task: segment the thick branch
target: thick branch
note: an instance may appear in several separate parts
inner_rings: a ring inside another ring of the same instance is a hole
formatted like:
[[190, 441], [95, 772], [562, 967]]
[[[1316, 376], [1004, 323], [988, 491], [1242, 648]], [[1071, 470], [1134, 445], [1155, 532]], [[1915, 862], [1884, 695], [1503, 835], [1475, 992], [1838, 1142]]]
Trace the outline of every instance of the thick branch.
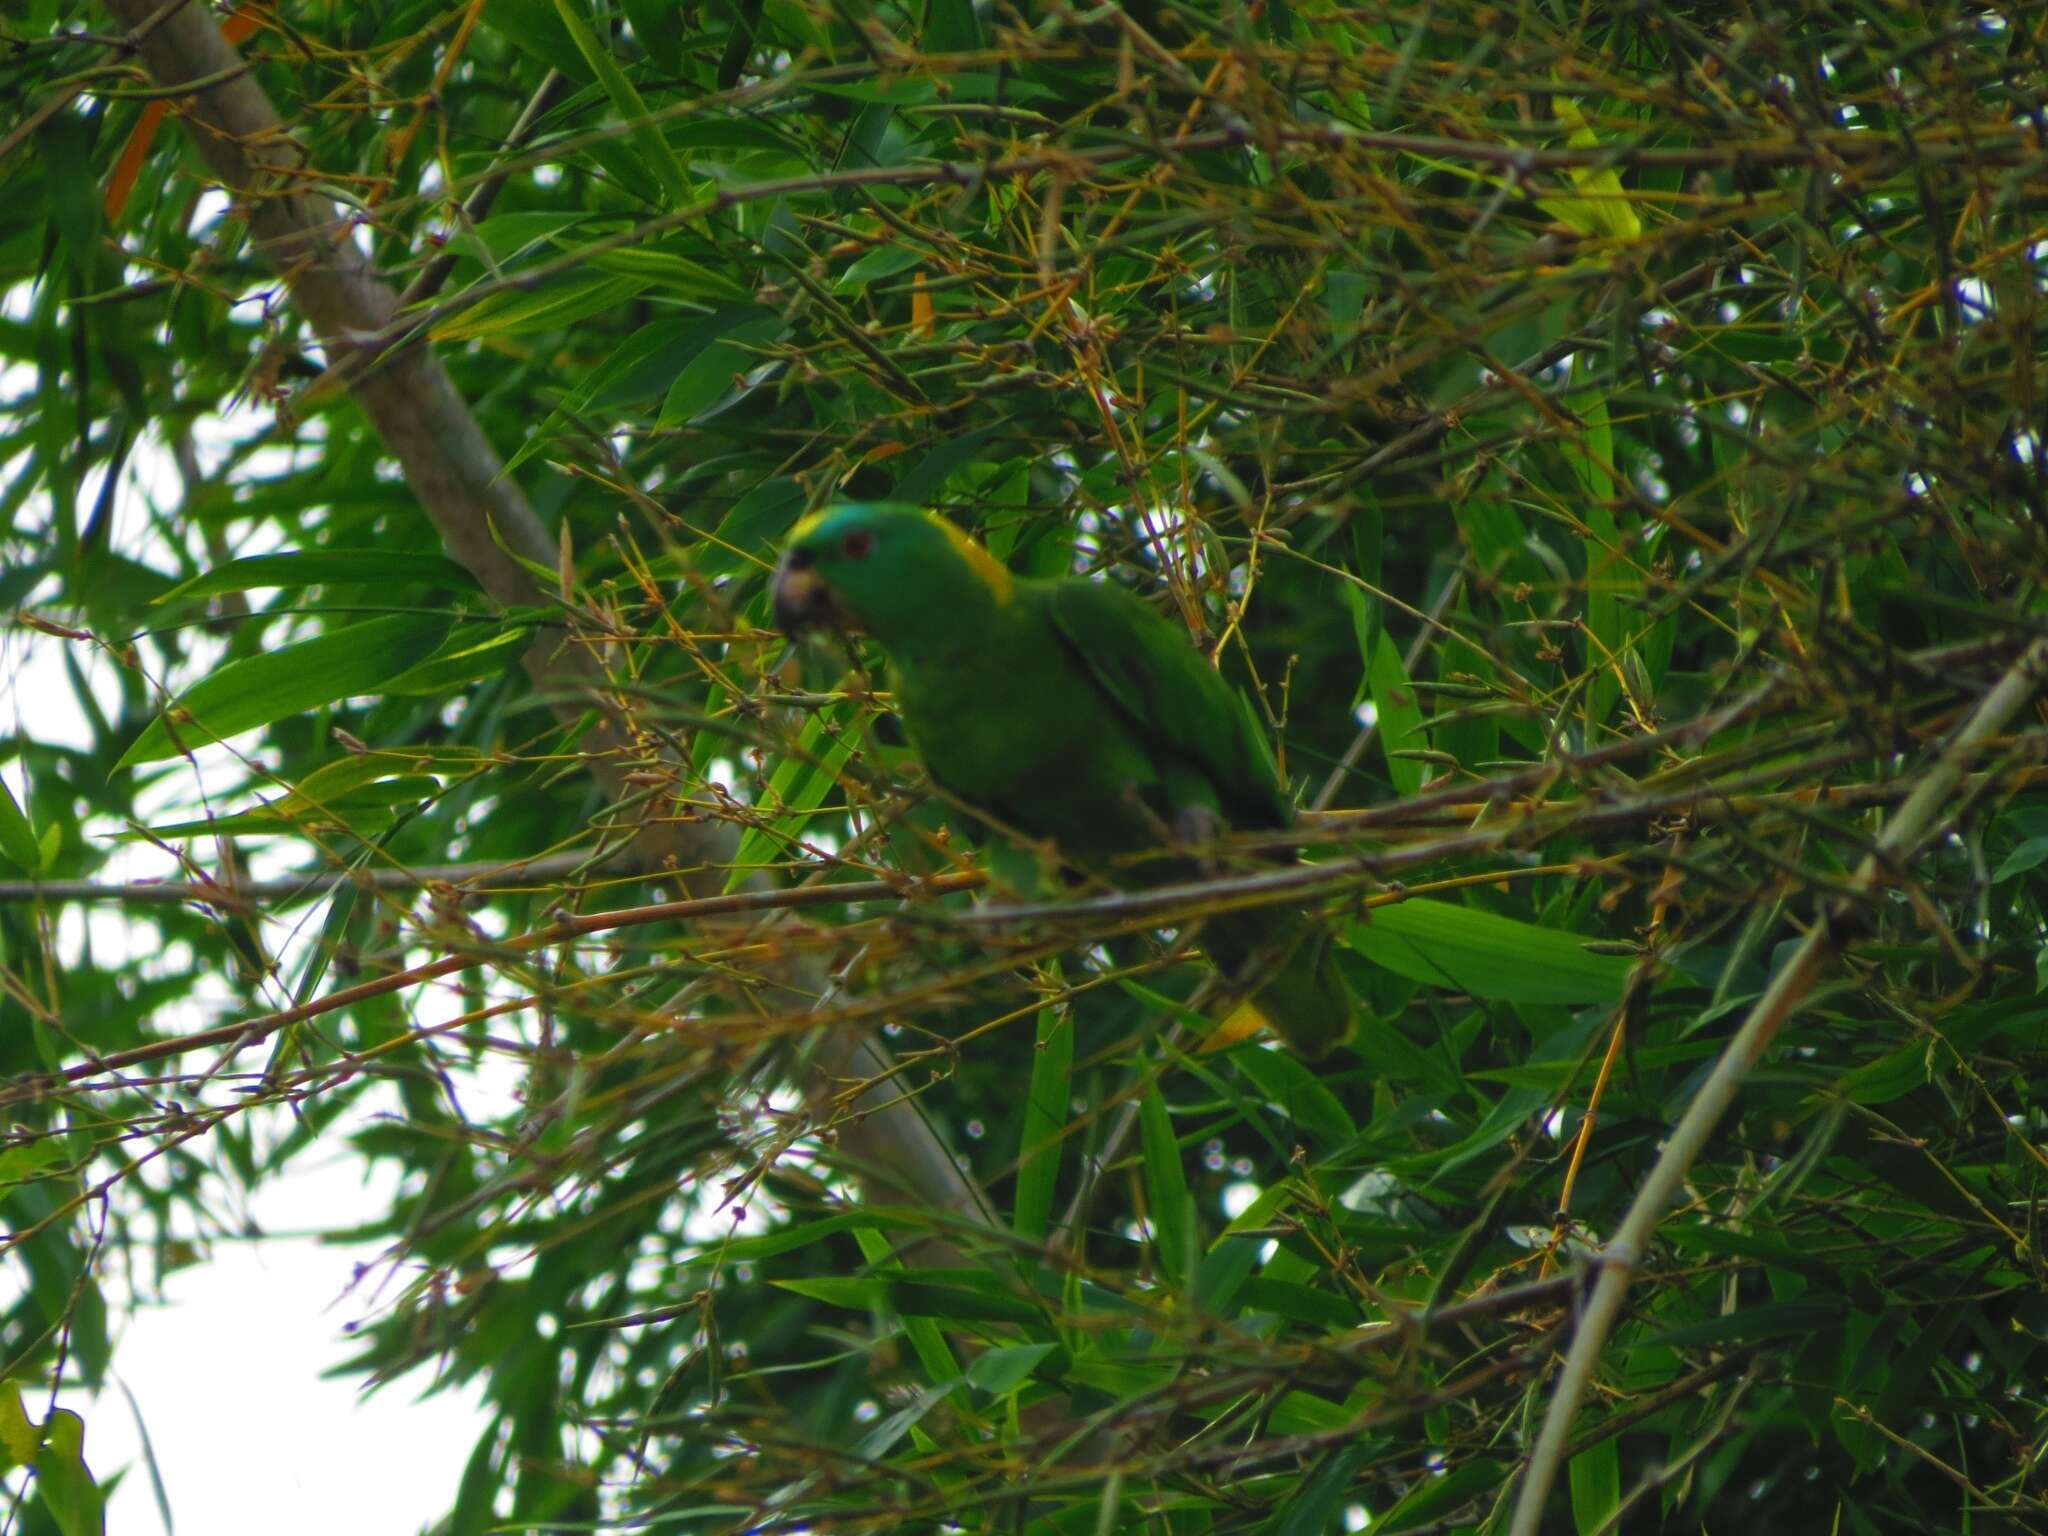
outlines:
[[[306, 157], [205, 7], [192, 2], [167, 13], [160, 0], [106, 0], [153, 77], [165, 85], [215, 81], [180, 104], [180, 116], [216, 177], [243, 206], [254, 239], [327, 349], [331, 366], [359, 353], [361, 338], [382, 334], [398, 316], [399, 296], [378, 276], [329, 198], [304, 190], [314, 183]], [[415, 496], [451, 551], [497, 603], [510, 606], [545, 601], [528, 567], [555, 568], [555, 544], [432, 350], [414, 345], [380, 357], [351, 382], [351, 392], [399, 463]], [[986, 1219], [986, 1205], [914, 1104], [879, 1088], [860, 1103], [839, 1138], [856, 1166], [890, 1174], [877, 1198], [927, 1203], [970, 1219]], [[722, 884], [729, 831], [714, 824], [659, 820], [643, 830], [641, 847], [692, 897], [709, 896]], [[587, 701], [603, 699], [603, 677], [582, 653], [537, 640], [523, 660], [530, 677], [566, 722], [580, 717]], [[592, 768], [611, 795], [624, 797], [630, 764], [648, 754], [619, 717], [609, 713], [584, 738]], [[829, 1095], [886, 1060], [878, 1043], [834, 1032], [820, 1051], [818, 1088]]]

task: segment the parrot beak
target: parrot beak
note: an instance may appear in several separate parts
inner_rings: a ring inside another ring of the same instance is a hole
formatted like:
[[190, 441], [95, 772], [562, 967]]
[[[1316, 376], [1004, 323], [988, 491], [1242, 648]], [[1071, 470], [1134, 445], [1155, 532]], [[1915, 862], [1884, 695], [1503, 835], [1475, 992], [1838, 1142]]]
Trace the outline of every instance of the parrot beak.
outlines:
[[793, 639], [817, 628], [849, 630], [854, 627], [836, 602], [830, 588], [813, 569], [810, 552], [799, 548], [786, 553], [773, 578], [772, 599], [776, 627]]

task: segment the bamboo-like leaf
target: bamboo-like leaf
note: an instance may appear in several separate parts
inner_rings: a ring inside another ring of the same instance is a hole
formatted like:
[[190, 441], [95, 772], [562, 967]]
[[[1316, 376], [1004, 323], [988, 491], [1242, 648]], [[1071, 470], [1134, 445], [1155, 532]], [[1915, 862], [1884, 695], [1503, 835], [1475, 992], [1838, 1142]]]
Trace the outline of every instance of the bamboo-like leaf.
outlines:
[[0, 780], [0, 854], [15, 864], [26, 873], [35, 874], [43, 867], [43, 856], [33, 825], [24, 814], [7, 785]]
[[[1633, 241], [1643, 234], [1642, 221], [1614, 165], [1573, 167], [1568, 174], [1581, 196], [1568, 198], [1554, 197], [1538, 199], [1539, 207], [1586, 236]], [[1558, 94], [1550, 99], [1559, 119], [1574, 126], [1566, 142], [1573, 149], [1597, 148], [1602, 140], [1570, 95]]]
[[573, 0], [555, 0], [556, 12], [580, 54], [628, 126], [634, 142], [674, 208], [683, 206], [692, 199], [687, 175], [635, 87], [615, 61], [608, 47], [597, 38]]
[[1568, 1467], [1570, 1495], [1575, 1526], [1579, 1536], [1593, 1536], [1605, 1530], [1621, 1499], [1619, 1443], [1615, 1438], [1607, 1438], [1571, 1459]]
[[968, 1381], [980, 1390], [998, 1395], [1011, 1391], [1029, 1377], [1035, 1369], [1058, 1350], [1058, 1344], [1043, 1343], [1002, 1347], [988, 1350], [974, 1359], [967, 1370]]
[[459, 564], [439, 554], [363, 549], [324, 548], [278, 552], [235, 559], [184, 581], [153, 600], [158, 605], [192, 598], [267, 588], [294, 588], [314, 585], [359, 584], [383, 587], [441, 586], [476, 589], [476, 579]]
[[703, 346], [678, 372], [662, 407], [658, 424], [664, 427], [685, 424], [701, 417], [720, 401], [739, 390], [738, 377], [761, 363], [760, 348], [786, 334], [787, 327], [778, 316], [749, 316], [745, 309], [732, 312], [731, 322], [705, 338]]
[[513, 664], [534, 641], [533, 631], [525, 626], [482, 625], [459, 628], [438, 651], [389, 680], [382, 691], [394, 695], [441, 695], [470, 682], [500, 673]]
[[1416, 695], [1408, 677], [1400, 649], [1384, 627], [1377, 628], [1368, 672], [1370, 692], [1376, 711], [1378, 740], [1396, 791], [1407, 796], [1420, 791], [1428, 774], [1424, 761], [1400, 754], [1427, 750], [1429, 745]]
[[1156, 1083], [1149, 1085], [1139, 1105], [1145, 1188], [1155, 1247], [1164, 1276], [1177, 1286], [1188, 1287], [1193, 1281], [1197, 1259], [1194, 1200], [1187, 1184], [1184, 1162], [1165, 1102]]
[[554, 279], [533, 292], [507, 291], [492, 294], [431, 329], [432, 339], [445, 342], [465, 341], [487, 336], [507, 336], [567, 327], [588, 316], [613, 307], [648, 287], [651, 279], [636, 275], [615, 275], [589, 270]]
[[64, 1536], [105, 1536], [104, 1496], [83, 1459], [84, 1420], [73, 1411], [55, 1409], [44, 1426], [44, 1445], [37, 1459], [36, 1492]]
[[1073, 1048], [1073, 1022], [1069, 1011], [1049, 1006], [1040, 1010], [1018, 1155], [1019, 1168], [1013, 1202], [1013, 1231], [1023, 1243], [1042, 1244], [1047, 1236], [1065, 1145], [1064, 1131], [1069, 1118], [1070, 1076]]
[[1268, 1100], [1305, 1130], [1332, 1145], [1345, 1145], [1356, 1135], [1356, 1127], [1342, 1103], [1311, 1069], [1292, 1055], [1260, 1049], [1241, 1052], [1235, 1059], [1236, 1069], [1253, 1080]]
[[1633, 964], [1625, 958], [1589, 953], [1579, 937], [1459, 904], [1420, 897], [1374, 909], [1368, 921], [1351, 925], [1345, 937], [1350, 947], [1396, 973], [1444, 989], [1524, 1003], [1586, 1004], [1618, 1002]]
[[786, 857], [789, 843], [798, 837], [814, 811], [837, 784], [838, 775], [859, 741], [860, 729], [850, 724], [830, 734], [823, 714], [811, 716], [800, 734], [796, 749], [777, 766], [759, 810], [773, 819], [767, 827], [750, 827], [741, 839], [725, 888], [734, 890], [763, 865]]
[[229, 663], [182, 694], [171, 707], [176, 729], [163, 716], [151, 722], [122, 755], [116, 768], [149, 762], [348, 697], [379, 692], [384, 683], [438, 644], [449, 623], [437, 616], [395, 615], [331, 630], [288, 645]]

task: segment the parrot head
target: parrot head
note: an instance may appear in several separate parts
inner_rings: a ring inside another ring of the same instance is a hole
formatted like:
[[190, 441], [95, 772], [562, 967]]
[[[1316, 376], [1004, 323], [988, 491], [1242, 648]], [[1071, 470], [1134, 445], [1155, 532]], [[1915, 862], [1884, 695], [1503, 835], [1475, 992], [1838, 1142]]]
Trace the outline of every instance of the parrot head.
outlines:
[[869, 633], [884, 645], [923, 631], [948, 603], [957, 605], [977, 593], [998, 604], [1009, 600], [1012, 580], [1008, 571], [951, 522], [911, 506], [883, 503], [853, 503], [827, 508], [800, 521], [790, 535], [771, 585], [775, 623], [793, 638], [817, 628]]

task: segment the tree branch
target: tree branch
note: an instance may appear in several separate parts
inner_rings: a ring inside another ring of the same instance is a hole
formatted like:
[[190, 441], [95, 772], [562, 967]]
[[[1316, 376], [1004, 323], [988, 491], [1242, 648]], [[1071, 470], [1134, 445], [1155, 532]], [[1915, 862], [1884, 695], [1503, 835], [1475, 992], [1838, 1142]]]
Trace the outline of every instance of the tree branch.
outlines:
[[[244, 209], [255, 244], [282, 278], [335, 365], [361, 352], [358, 338], [380, 335], [398, 320], [399, 300], [352, 238], [354, 226], [325, 196], [307, 192], [306, 158], [252, 74], [236, 73], [242, 61], [202, 4], [162, 5], [156, 0], [105, 0], [109, 11], [129, 32], [150, 75], [166, 86], [216, 80], [181, 104], [180, 116], [216, 177]], [[544, 601], [529, 568], [555, 569], [556, 546], [434, 353], [423, 345], [381, 354], [349, 384], [352, 394], [402, 468], [408, 483], [450, 551], [500, 606]], [[882, 1087], [857, 1102], [839, 1137], [855, 1168], [894, 1171], [878, 1198], [915, 1200], [975, 1220], [988, 1220], [986, 1203], [916, 1105]], [[606, 702], [606, 679], [584, 654], [538, 639], [522, 659], [530, 679], [567, 725], [598, 702], [602, 718], [584, 737], [592, 770], [615, 800], [629, 795], [628, 769], [654, 752]], [[691, 897], [709, 896], [723, 884], [731, 831], [713, 824], [657, 820], [641, 828], [640, 847]], [[888, 1060], [880, 1044], [847, 1031], [830, 1031], [814, 1059], [812, 1090], [828, 1099], [856, 1074], [865, 1079]]]

